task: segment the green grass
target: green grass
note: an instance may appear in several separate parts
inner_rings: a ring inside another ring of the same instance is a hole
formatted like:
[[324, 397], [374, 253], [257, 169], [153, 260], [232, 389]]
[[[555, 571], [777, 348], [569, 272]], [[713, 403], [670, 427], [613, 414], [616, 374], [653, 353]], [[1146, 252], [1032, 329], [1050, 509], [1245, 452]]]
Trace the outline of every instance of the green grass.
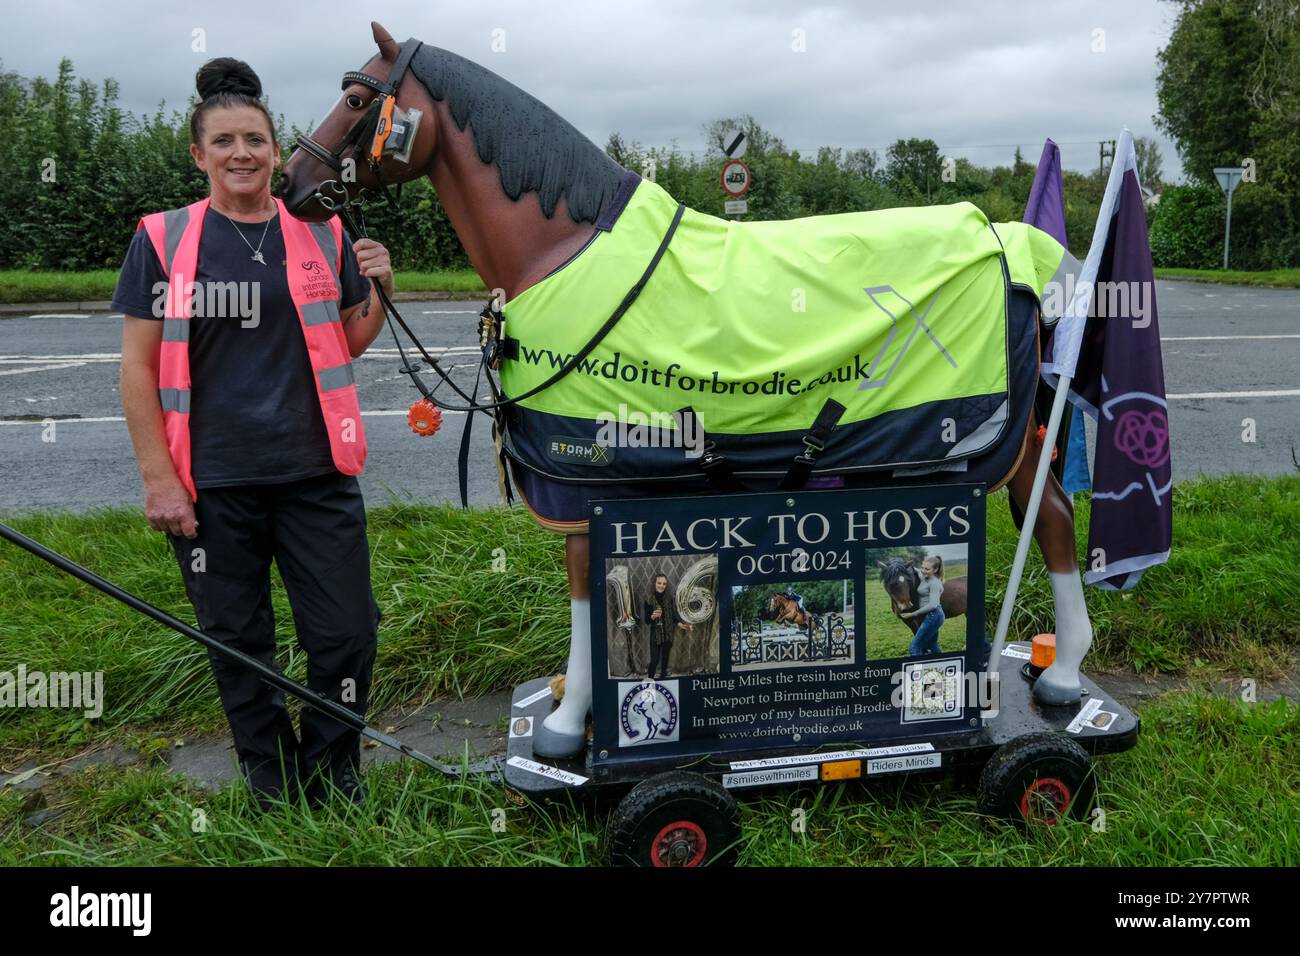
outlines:
[[[0, 303], [79, 302], [111, 299], [117, 282], [118, 270], [105, 269], [85, 272], [0, 270]], [[482, 281], [471, 268], [425, 272], [411, 271], [397, 271], [394, 276], [396, 289], [400, 292], [485, 292]]]
[[[1258, 706], [1180, 691], [1145, 706], [1143, 732], [1135, 749], [1097, 762], [1100, 816], [1030, 833], [977, 815], [969, 779], [914, 778], [781, 791], [742, 800], [744, 839], [740, 862], [746, 865], [1152, 866], [1157, 865], [1291, 866], [1300, 863], [1300, 802], [1294, 799], [1300, 756], [1300, 707], [1284, 700]], [[93, 767], [52, 783], [44, 790], [48, 808], [61, 814], [36, 829], [23, 824], [22, 794], [0, 789], [0, 865], [478, 865], [592, 864], [603, 859], [605, 816], [563, 801], [554, 805], [516, 804], [502, 789], [482, 781], [446, 779], [410, 763], [370, 769], [365, 775], [370, 797], [364, 809], [332, 806], [315, 812], [291, 804], [257, 816], [237, 783], [210, 796], [156, 766], [140, 768]], [[803, 833], [791, 826], [802, 816]]]
[[1276, 288], [1300, 288], [1300, 269], [1278, 269], [1263, 271], [1254, 271], [1207, 269], [1162, 268], [1155, 270], [1156, 278], [1192, 281], [1232, 285], [1271, 287]]
[[[397, 504], [370, 511], [373, 586], [383, 613], [371, 709], [422, 703], [438, 695], [475, 696], [562, 669], [567, 654], [569, 617], [561, 538], [540, 529], [522, 509], [479, 509]], [[1296, 537], [1285, 530], [1300, 527], [1300, 478], [1232, 477], [1185, 482], [1174, 489], [1175, 537], [1171, 562], [1147, 573], [1137, 590], [1121, 593], [1087, 590], [1096, 638], [1090, 660], [1093, 666], [1130, 666], [1141, 671], [1184, 672], [1208, 665], [1262, 678], [1273, 676], [1300, 638], [1294, 611], [1300, 582]], [[56, 754], [127, 732], [173, 736], [220, 730], [224, 725], [203, 649], [6, 543], [0, 543], [0, 670], [104, 671], [105, 704], [101, 718], [87, 722], [79, 713], [49, 708], [0, 712], [0, 763], [26, 751]], [[184, 620], [194, 621], [170, 548], [134, 511], [121, 509], [80, 515], [42, 514], [11, 519], [21, 531]], [[990, 504], [986, 628], [993, 629], [1014, 552], [1014, 529], [1001, 493]], [[1053, 629], [1052, 597], [1042, 562], [1031, 553], [1011, 626], [1012, 640]], [[294, 644], [290, 609], [278, 580], [274, 592], [283, 668], [297, 680], [305, 677], [305, 660]], [[1077, 517], [1081, 550], [1086, 540], [1087, 502], [1081, 497]], [[505, 549], [507, 571], [492, 572], [493, 549]]]

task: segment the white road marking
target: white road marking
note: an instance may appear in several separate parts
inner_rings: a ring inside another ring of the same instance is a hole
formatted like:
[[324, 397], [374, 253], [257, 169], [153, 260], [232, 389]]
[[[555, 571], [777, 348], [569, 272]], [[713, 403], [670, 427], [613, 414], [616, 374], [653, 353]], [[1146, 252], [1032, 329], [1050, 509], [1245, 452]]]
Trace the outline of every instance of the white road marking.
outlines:
[[[91, 362], [97, 363], [120, 362], [120, 353], [87, 353], [85, 354], [30, 354], [0, 355], [0, 364], [15, 364], [64, 361], [84, 363]], [[450, 347], [427, 347], [431, 355], [456, 355], [479, 354], [482, 350], [475, 346], [454, 346]], [[359, 358], [385, 358], [396, 357], [400, 354], [396, 348], [371, 348]], [[405, 349], [410, 356], [418, 356], [418, 351], [411, 346]]]
[[87, 364], [85, 361], [72, 361], [51, 365], [43, 365], [10, 369], [0, 371], [0, 376], [21, 374], [54, 370], [77, 367], [81, 367]]
[[1182, 336], [1162, 337], [1161, 341], [1219, 341], [1252, 340], [1295, 339], [1300, 339], [1300, 334], [1265, 334], [1261, 335], [1219, 336]]
[[1167, 394], [1165, 399], [1172, 400], [1224, 399], [1257, 398], [1295, 397], [1300, 396], [1300, 389], [1290, 389], [1288, 390], [1273, 390], [1189, 393]]
[[[60, 425], [69, 424], [96, 423], [115, 423], [126, 422], [122, 416], [105, 417], [71, 418], [60, 417], [56, 415], [38, 420], [13, 420], [0, 418], [0, 426], [43, 426], [51, 420]], [[410, 409], [386, 409], [378, 410], [362, 411], [362, 417], [404, 417], [408, 415]], [[463, 415], [467, 412], [443, 409], [441, 413], [445, 416]]]

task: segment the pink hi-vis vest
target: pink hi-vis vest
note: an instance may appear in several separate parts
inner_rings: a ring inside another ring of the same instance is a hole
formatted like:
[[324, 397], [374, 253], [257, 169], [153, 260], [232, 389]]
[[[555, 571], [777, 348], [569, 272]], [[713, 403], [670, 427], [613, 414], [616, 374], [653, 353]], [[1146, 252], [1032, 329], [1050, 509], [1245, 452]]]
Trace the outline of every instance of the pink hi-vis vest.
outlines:
[[[338, 307], [341, 292], [337, 277], [342, 249], [342, 226], [336, 216], [324, 223], [305, 223], [291, 216], [280, 199], [276, 198], [285, 246], [288, 283], [307, 346], [335, 467], [344, 474], [357, 475], [363, 468], [367, 450], [351, 359]], [[144, 216], [138, 228], [145, 228], [169, 279], [159, 369], [159, 392], [168, 447], [176, 472], [193, 499], [197, 498], [191, 472], [191, 447], [189, 427], [191, 386], [188, 348], [191, 308], [201, 232], [208, 198], [187, 207]]]

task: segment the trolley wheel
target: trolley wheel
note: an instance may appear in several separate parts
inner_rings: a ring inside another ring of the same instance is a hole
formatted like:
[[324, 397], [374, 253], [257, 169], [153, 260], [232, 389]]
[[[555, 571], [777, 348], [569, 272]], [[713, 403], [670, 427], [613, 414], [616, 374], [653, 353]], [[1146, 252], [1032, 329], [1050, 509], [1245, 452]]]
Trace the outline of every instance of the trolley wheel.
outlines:
[[1096, 791], [1090, 756], [1078, 743], [1060, 734], [1051, 732], [1026, 735], [1013, 740], [996, 751], [984, 768], [978, 784], [977, 803], [979, 811], [992, 816], [1007, 817], [1029, 826], [1053, 826], [1068, 815], [1082, 819]]
[[717, 783], [693, 772], [671, 771], [648, 778], [632, 789], [612, 814], [608, 826], [608, 838], [612, 865], [641, 867], [731, 865], [735, 862], [741, 830], [738, 807], [733, 797]]

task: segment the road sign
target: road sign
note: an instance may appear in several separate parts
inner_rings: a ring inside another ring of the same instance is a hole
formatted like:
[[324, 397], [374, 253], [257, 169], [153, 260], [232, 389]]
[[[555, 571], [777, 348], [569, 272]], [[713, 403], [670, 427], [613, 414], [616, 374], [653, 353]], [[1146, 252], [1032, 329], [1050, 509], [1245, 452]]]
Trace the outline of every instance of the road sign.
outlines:
[[1233, 193], [1241, 181], [1245, 171], [1245, 167], [1215, 167], [1214, 173], [1221, 188], [1227, 196], [1227, 211], [1226, 216], [1223, 267], [1226, 271], [1228, 265], [1232, 201]]
[[739, 214], [746, 214], [748, 210], [747, 200], [727, 200], [724, 204], [724, 212], [726, 215]]
[[749, 167], [742, 161], [733, 159], [724, 164], [721, 174], [721, 186], [728, 195], [739, 198], [747, 193], [752, 183], [752, 176]]
[[722, 139], [723, 150], [727, 157], [733, 159], [739, 159], [744, 156], [748, 145], [748, 138], [742, 130], [732, 127], [724, 131]]

